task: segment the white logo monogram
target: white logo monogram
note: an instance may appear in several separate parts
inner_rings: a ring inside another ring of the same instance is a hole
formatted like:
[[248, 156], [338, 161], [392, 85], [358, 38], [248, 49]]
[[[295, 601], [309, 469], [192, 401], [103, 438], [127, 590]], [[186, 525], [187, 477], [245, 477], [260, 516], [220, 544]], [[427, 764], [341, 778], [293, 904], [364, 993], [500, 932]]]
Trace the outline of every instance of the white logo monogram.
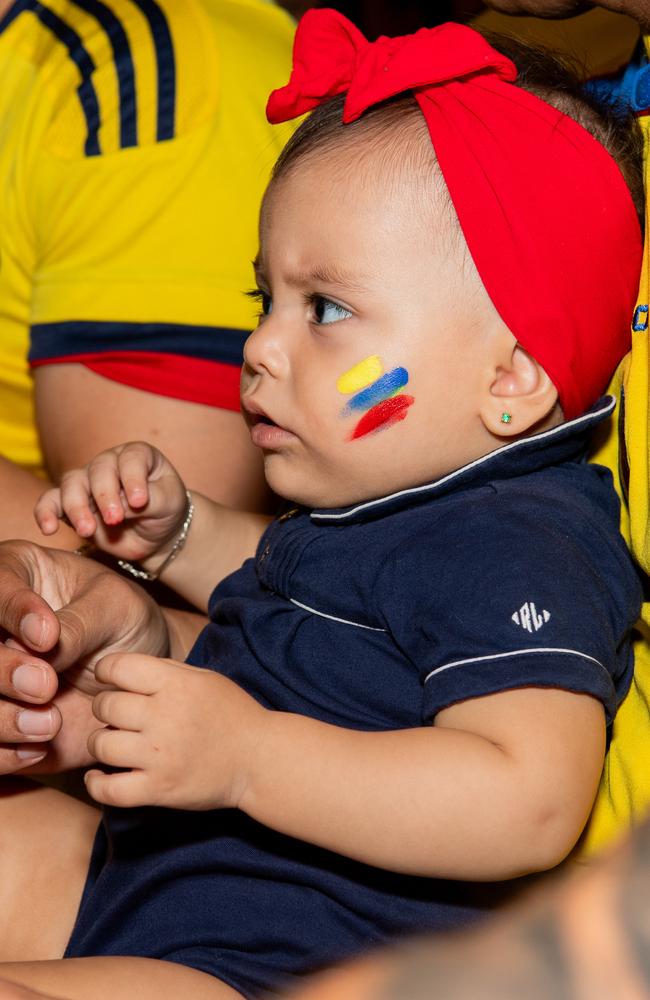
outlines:
[[531, 633], [538, 631], [544, 624], [550, 620], [551, 616], [550, 612], [544, 609], [539, 614], [533, 602], [527, 602], [517, 611], [515, 611], [511, 617], [513, 622], [521, 627]]

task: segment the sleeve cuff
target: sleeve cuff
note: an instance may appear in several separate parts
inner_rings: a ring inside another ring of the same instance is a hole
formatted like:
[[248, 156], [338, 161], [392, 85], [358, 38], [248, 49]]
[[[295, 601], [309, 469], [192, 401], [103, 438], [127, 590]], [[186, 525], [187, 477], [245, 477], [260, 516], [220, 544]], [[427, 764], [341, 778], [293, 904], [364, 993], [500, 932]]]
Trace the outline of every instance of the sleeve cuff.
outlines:
[[603, 703], [608, 725], [612, 722], [619, 702], [631, 682], [632, 668], [630, 668], [627, 686], [617, 694], [613, 681], [605, 665], [590, 655], [570, 649], [540, 647], [516, 650], [458, 660], [443, 664], [430, 671], [424, 678], [424, 720], [430, 722], [442, 709], [461, 701], [523, 687], [537, 687], [556, 688], [593, 696]]

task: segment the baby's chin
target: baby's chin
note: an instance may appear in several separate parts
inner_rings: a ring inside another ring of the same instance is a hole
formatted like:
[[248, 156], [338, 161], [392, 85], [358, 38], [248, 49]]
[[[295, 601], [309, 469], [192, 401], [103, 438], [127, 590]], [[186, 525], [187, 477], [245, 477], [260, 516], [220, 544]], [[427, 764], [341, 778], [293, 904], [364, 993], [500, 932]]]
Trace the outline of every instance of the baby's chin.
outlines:
[[376, 497], [376, 493], [372, 494], [370, 490], [352, 489], [349, 484], [319, 481], [317, 476], [298, 473], [294, 470], [279, 467], [280, 463], [272, 461], [275, 456], [265, 456], [265, 477], [270, 488], [276, 495], [293, 504], [310, 509], [334, 509], [345, 508]]
[[362, 503], [383, 497], [385, 493], [375, 490], [362, 490], [354, 491], [342, 489], [334, 490], [325, 488], [319, 489], [316, 484], [302, 488], [282, 488], [274, 486], [272, 477], [267, 476], [268, 485], [278, 496], [293, 504], [307, 509], [328, 510], [346, 509]]

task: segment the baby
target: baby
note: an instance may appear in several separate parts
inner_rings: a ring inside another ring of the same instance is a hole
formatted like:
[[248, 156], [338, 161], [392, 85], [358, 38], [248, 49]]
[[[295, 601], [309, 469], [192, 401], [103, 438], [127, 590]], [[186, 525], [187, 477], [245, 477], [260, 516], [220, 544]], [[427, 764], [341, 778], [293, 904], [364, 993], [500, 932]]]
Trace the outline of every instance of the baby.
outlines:
[[[140, 955], [193, 966], [250, 998], [399, 933], [457, 927], [477, 918], [499, 895], [480, 886], [551, 868], [571, 851], [589, 815], [603, 761], [607, 727], [631, 680], [630, 632], [640, 608], [640, 586], [618, 531], [618, 503], [607, 472], [584, 461], [589, 434], [612, 414], [614, 400], [598, 397], [627, 348], [640, 266], [641, 235], [630, 187], [639, 191], [627, 125], [611, 125], [570, 89], [564, 73], [542, 61], [518, 79], [513, 62], [471, 29], [453, 25], [369, 44], [342, 15], [320, 9], [305, 16], [297, 32], [293, 79], [269, 101], [269, 117], [276, 122], [316, 108], [286, 147], [263, 202], [256, 272], [261, 321], [246, 343], [241, 404], [271, 487], [292, 504], [273, 522], [217, 507], [186, 488], [166, 459], [149, 444], [126, 444], [104, 453], [40, 500], [36, 517], [47, 535], [62, 516], [138, 575], [160, 578], [211, 615], [185, 664], [130, 653], [103, 658], [96, 677], [109, 687], [93, 703], [102, 728], [91, 738], [92, 755], [112, 769], [87, 773], [88, 792], [107, 807], [67, 956]], [[257, 555], [226, 577], [258, 539]]]

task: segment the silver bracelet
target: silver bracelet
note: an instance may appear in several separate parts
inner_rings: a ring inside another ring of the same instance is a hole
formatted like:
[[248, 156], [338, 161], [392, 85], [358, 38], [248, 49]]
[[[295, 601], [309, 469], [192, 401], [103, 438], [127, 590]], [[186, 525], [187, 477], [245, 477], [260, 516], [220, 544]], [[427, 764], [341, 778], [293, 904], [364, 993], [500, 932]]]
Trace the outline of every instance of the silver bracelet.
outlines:
[[117, 563], [122, 569], [137, 579], [148, 581], [155, 581], [167, 567], [177, 556], [184, 546], [188, 536], [195, 509], [190, 492], [186, 490], [187, 505], [186, 515], [178, 535], [169, 553], [155, 572], [147, 571], [125, 560], [118, 559]]

